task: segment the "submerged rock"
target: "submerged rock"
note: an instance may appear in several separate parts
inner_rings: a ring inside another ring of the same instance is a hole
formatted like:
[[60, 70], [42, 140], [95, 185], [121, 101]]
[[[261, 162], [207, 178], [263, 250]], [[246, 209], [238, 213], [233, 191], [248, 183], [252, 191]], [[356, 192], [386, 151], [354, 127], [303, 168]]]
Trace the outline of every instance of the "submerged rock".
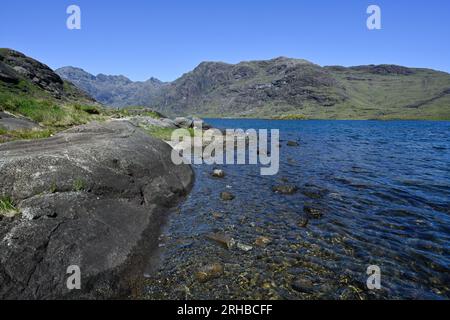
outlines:
[[207, 238], [212, 241], [220, 245], [226, 249], [232, 249], [235, 245], [236, 244], [235, 240], [231, 237], [227, 235], [219, 233], [212, 233], [207, 235]]
[[302, 194], [311, 199], [320, 199], [324, 197], [325, 195], [329, 193], [330, 192], [326, 189], [318, 187], [313, 185], [308, 184], [303, 187], [300, 190]]
[[215, 263], [201, 267], [195, 275], [195, 277], [199, 282], [204, 283], [213, 279], [215, 279], [221, 277], [224, 273], [224, 266], [219, 263]]
[[224, 201], [231, 201], [235, 199], [235, 196], [229, 192], [223, 192], [220, 194], [220, 198]]
[[315, 207], [309, 205], [305, 205], [304, 207], [304, 211], [307, 215], [309, 217], [313, 219], [318, 219], [322, 217], [323, 216], [323, 212], [319, 209]]
[[219, 212], [213, 212], [212, 215], [215, 219], [221, 219], [223, 218], [223, 214]]
[[[148, 255], [158, 244], [159, 229], [168, 207], [177, 203], [191, 188], [194, 176], [190, 166], [177, 166], [172, 163], [170, 146], [149, 136], [129, 122], [113, 121], [105, 123], [93, 123], [68, 130], [48, 139], [0, 144], [0, 196], [12, 198], [20, 213], [19, 217], [7, 223], [0, 224], [0, 299], [110, 298], [127, 296], [140, 277], [148, 261]], [[74, 265], [80, 266], [82, 281], [81, 290], [68, 291], [66, 284], [68, 267]]]
[[259, 246], [260, 247], [265, 247], [271, 243], [272, 241], [273, 240], [269, 238], [264, 236], [261, 236], [255, 240], [255, 245]]
[[304, 217], [302, 217], [298, 223], [298, 226], [302, 228], [306, 228], [308, 226], [309, 220], [308, 218]]
[[312, 282], [312, 281], [305, 279], [297, 279], [292, 283], [292, 287], [295, 291], [303, 293], [312, 293], [314, 290], [314, 285]]
[[279, 186], [275, 186], [272, 188], [273, 192], [286, 195], [290, 195], [294, 194], [298, 191], [298, 187], [294, 185], [277, 185]]
[[253, 247], [249, 245], [244, 244], [240, 242], [239, 241], [236, 245], [237, 248], [243, 251], [247, 252], [253, 250]]

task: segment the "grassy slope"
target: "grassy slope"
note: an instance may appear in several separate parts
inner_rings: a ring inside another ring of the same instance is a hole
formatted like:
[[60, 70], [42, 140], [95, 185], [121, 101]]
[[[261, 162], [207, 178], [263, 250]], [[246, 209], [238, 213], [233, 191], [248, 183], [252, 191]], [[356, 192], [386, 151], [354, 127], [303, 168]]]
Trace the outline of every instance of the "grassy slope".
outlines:
[[[380, 75], [370, 74], [370, 77], [363, 73], [355, 71], [351, 71], [343, 73], [338, 73], [334, 76], [347, 88], [346, 94], [351, 98], [343, 104], [336, 106], [336, 111], [327, 113], [332, 117], [337, 117], [345, 119], [429, 119], [437, 120], [440, 119], [450, 119], [450, 96], [447, 95], [442, 98], [431, 101], [420, 106], [415, 107], [412, 105], [419, 102], [426, 101], [438, 96], [446, 89], [450, 88], [450, 75], [444, 73], [423, 69], [414, 69], [415, 73], [411, 75]], [[355, 78], [364, 80], [353, 80]]]
[[[105, 118], [102, 109], [97, 106], [88, 106], [72, 101], [73, 102], [57, 100], [52, 97], [46, 92], [30, 82], [22, 79], [18, 85], [11, 85], [0, 82], [0, 111], [6, 111], [20, 117], [25, 117], [38, 123], [42, 126], [42, 130], [26, 130], [12, 131], [0, 130], [0, 142], [22, 139], [28, 139], [45, 138], [60, 130], [76, 125], [83, 124], [93, 120], [101, 120]], [[66, 86], [70, 89], [70, 84]]]
[[[234, 79], [229, 83], [200, 89], [201, 93], [192, 93], [196, 100], [184, 105], [184, 92], [188, 92], [190, 84], [197, 81], [207, 84], [214, 75], [219, 78], [223, 70], [218, 68], [202, 73], [195, 70], [174, 83], [181, 88], [181, 93], [175, 101], [169, 102], [169, 107], [162, 112], [170, 113], [173, 106], [176, 114], [193, 114], [203, 117], [295, 118], [304, 119], [415, 119], [450, 120], [450, 93], [438, 98], [446, 90], [450, 90], [450, 74], [427, 69], [405, 69], [411, 71], [411, 74], [401, 74], [395, 73], [381, 74], [355, 68], [322, 68], [316, 65], [306, 64], [297, 69], [298, 80], [305, 79], [317, 84], [309, 86], [302, 85], [290, 88], [298, 92], [309, 91], [312, 97], [318, 97], [330, 103], [323, 103], [306, 97], [299, 103], [288, 102], [285, 98], [291, 96], [290, 92], [280, 99], [266, 97], [265, 89], [257, 90], [245, 90], [262, 85], [269, 85], [281, 75], [267, 72], [267, 66], [256, 62], [239, 63], [239, 67], [248, 67], [254, 72], [253, 76]], [[331, 85], [320, 85], [320, 83], [326, 83], [328, 76], [337, 81]]]
[[[388, 120], [393, 119], [407, 120], [412, 119], [437, 120], [450, 120], [450, 95], [448, 94], [436, 99], [441, 94], [445, 88], [450, 88], [450, 75], [430, 70], [416, 69], [417, 73], [412, 75], [378, 75], [372, 74], [368, 75], [360, 72], [352, 71], [341, 73], [335, 73], [334, 76], [345, 89], [342, 93], [349, 98], [344, 102], [328, 107], [322, 106], [316, 103], [306, 102], [302, 108], [288, 105], [267, 104], [260, 108], [254, 110], [249, 116], [289, 119], [359, 119], [363, 120], [372, 119]], [[334, 87], [330, 91], [330, 95], [334, 95], [336, 91]], [[364, 80], [354, 80], [359, 78]]]

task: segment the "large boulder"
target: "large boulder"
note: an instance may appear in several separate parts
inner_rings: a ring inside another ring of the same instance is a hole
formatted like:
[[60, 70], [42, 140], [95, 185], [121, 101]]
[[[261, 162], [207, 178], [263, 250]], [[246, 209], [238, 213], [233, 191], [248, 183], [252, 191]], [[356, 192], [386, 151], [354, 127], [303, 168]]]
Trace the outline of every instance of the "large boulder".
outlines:
[[[12, 142], [0, 145], [0, 198], [11, 198], [18, 212], [15, 218], [0, 217], [0, 299], [111, 298], [128, 296], [135, 289], [139, 289], [139, 281], [148, 262], [148, 256], [156, 246], [161, 224], [165, 217], [167, 208], [175, 204], [189, 192], [194, 178], [192, 169], [187, 165], [177, 166], [172, 163], [170, 146], [149, 136], [127, 121], [113, 121], [104, 123], [93, 123], [71, 129], [44, 140]], [[79, 266], [81, 271], [81, 290], [70, 291], [67, 287], [67, 268], [73, 265]]]
[[206, 123], [203, 119], [196, 117], [178, 117], [173, 120], [176, 125], [181, 128], [198, 128], [198, 126], [200, 126], [205, 130], [212, 128], [209, 124]]
[[192, 128], [194, 124], [194, 121], [191, 119], [183, 117], [178, 117], [174, 119], [175, 124], [179, 127], [184, 128]]

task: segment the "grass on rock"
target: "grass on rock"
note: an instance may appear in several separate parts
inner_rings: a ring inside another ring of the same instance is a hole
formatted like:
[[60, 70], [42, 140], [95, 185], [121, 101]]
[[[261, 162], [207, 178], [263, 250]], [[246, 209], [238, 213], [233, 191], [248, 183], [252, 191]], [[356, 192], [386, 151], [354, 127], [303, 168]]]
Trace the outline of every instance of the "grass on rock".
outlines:
[[19, 213], [13, 202], [10, 197], [1, 197], [0, 200], [0, 216], [11, 217], [13, 217]]
[[73, 191], [79, 192], [85, 190], [86, 186], [85, 182], [81, 178], [77, 179], [73, 182]]

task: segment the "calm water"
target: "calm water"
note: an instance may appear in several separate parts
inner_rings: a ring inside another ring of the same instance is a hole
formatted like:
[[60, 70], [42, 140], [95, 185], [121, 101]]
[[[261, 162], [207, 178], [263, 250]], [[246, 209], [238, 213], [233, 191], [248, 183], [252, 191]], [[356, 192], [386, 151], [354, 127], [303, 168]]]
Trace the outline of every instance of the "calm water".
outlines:
[[[282, 140], [280, 174], [272, 177], [261, 177], [257, 166], [220, 166], [227, 174], [225, 179], [211, 178], [211, 167], [204, 165], [195, 166], [197, 181], [189, 198], [173, 213], [161, 239], [160, 262], [147, 276], [147, 297], [152, 299], [167, 298], [231, 299], [244, 298], [305, 299], [317, 298], [332, 299], [401, 298], [449, 299], [450, 292], [450, 122], [301, 121], [221, 120], [209, 119], [209, 123], [219, 128], [280, 128]], [[202, 265], [216, 262], [223, 264], [225, 272], [222, 276], [206, 283], [199, 283], [193, 275]], [[207, 239], [210, 232], [219, 232], [254, 248], [248, 252], [235, 248], [228, 250]], [[379, 265], [382, 273], [382, 291], [369, 291], [366, 286], [368, 265]], [[304, 205], [316, 208], [324, 214], [320, 219], [310, 219], [306, 228], [298, 224], [305, 218]], [[293, 195], [274, 194], [272, 186], [286, 183], [296, 185], [300, 191]], [[261, 236], [271, 238], [273, 242], [266, 247], [254, 246], [255, 239]], [[237, 198], [230, 202], [222, 202], [218, 195], [223, 191], [232, 192]], [[300, 147], [286, 147], [287, 140], [299, 141]], [[299, 280], [309, 284], [299, 289], [292, 285]]]

